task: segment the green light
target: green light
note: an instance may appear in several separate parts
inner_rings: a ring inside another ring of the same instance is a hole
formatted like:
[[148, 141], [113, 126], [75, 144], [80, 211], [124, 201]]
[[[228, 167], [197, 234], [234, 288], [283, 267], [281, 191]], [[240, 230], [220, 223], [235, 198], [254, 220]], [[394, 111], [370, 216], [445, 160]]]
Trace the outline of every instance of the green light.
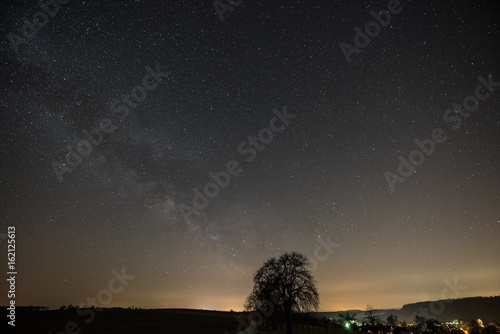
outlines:
[[350, 324], [349, 323], [345, 323], [345, 328], [348, 329], [350, 328]]

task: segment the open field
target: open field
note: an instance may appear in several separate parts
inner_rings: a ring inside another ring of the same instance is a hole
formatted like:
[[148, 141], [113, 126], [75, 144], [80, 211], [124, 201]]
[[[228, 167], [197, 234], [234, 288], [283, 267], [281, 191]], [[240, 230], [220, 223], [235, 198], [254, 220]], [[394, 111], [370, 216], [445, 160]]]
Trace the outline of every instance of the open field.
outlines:
[[[235, 334], [238, 324], [237, 318], [240, 313], [179, 309], [153, 310], [116, 310], [111, 309], [96, 313], [96, 317], [88, 324], [84, 321], [89, 319], [88, 315], [82, 317], [71, 311], [51, 311], [29, 312], [18, 312], [16, 319], [16, 328], [13, 333], [47, 334], [51, 332], [53, 334], [67, 334], [87, 333], [98, 334], [102, 333], [139, 334], [158, 334], [162, 333], [175, 334], [225, 334]], [[277, 332], [261, 328], [259, 332], [271, 334], [284, 333], [283, 329]], [[69, 331], [65, 331], [65, 326], [71, 322], [75, 322], [77, 327], [69, 327]], [[298, 327], [296, 331], [297, 334], [309, 333], [306, 328], [304, 332]], [[310, 333], [319, 333], [315, 327]], [[321, 329], [320, 333], [325, 333], [325, 329]], [[332, 329], [328, 333], [335, 333]]]
[[[234, 333], [237, 326], [236, 313], [207, 311], [175, 309], [163, 310], [115, 310], [111, 309], [98, 312], [93, 320], [87, 323], [91, 318], [87, 315], [83, 317], [74, 312], [65, 311], [19, 312], [16, 324], [16, 333], [21, 330], [25, 333], [46, 333], [58, 334], [65, 331], [65, 327], [68, 322], [75, 321], [82, 333], [122, 333], [127, 334], [152, 333], [184, 333], [188, 334], [195, 333], [219, 334], [225, 332]], [[79, 330], [75, 329], [67, 332], [77, 334]]]

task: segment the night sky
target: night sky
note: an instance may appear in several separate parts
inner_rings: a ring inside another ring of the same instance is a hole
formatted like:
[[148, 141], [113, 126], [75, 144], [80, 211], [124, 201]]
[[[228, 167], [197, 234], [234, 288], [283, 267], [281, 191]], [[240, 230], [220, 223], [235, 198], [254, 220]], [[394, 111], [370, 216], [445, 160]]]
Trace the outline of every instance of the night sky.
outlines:
[[[72, 1], [50, 8], [51, 15], [37, 15], [38, 32], [22, 27], [42, 10], [38, 1], [2, 1], [1, 12], [0, 238], [2, 266], [7, 273], [6, 227], [16, 226], [17, 305], [79, 305], [108, 287], [114, 269], [136, 277], [105, 306], [174, 307], [241, 310], [252, 288], [252, 276], [265, 260], [288, 251], [303, 252], [314, 264], [322, 311], [350, 309], [398, 307], [411, 302], [440, 299], [446, 280], [467, 287], [449, 298], [500, 294], [500, 86], [498, 1], [401, 1], [389, 23], [369, 31], [369, 41], [356, 35], [375, 14], [388, 9], [388, 1], [233, 1], [232, 9], [218, 15], [211, 1]], [[1, 293], [0, 304], [8, 304], [6, 293]], [[215, 186], [211, 173], [222, 184]], [[426, 143], [421, 150], [415, 140]]]

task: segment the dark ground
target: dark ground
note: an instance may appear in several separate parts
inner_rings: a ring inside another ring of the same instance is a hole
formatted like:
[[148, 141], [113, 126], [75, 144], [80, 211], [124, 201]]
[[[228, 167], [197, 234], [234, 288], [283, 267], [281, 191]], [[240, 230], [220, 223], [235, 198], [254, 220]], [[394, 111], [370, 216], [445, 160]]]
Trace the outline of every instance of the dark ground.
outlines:
[[[105, 334], [161, 334], [236, 334], [239, 323], [237, 319], [240, 315], [244, 320], [248, 319], [247, 313], [180, 309], [146, 310], [106, 309], [100, 312], [96, 312], [95, 318], [88, 324], [84, 321], [89, 319], [88, 314], [80, 316], [74, 311], [31, 311], [17, 312], [15, 329], [10, 326], [6, 327], [6, 320], [2, 324], [0, 333], [33, 334]], [[317, 333], [325, 333], [325, 328], [311, 328], [310, 332], [298, 325], [294, 330], [294, 334]], [[284, 328], [274, 332], [263, 327], [259, 328], [259, 333], [272, 334], [285, 333]], [[328, 334], [349, 334], [343, 330], [329, 329]], [[76, 323], [76, 327], [71, 327], [71, 321]]]
[[[194, 334], [205, 333], [210, 334], [235, 333], [238, 325], [237, 317], [238, 313], [208, 311], [172, 309], [166, 310], [129, 310], [125, 309], [117, 310], [110, 309], [97, 312], [93, 320], [86, 324], [91, 317], [87, 314], [81, 317], [73, 311], [55, 311], [17, 312], [15, 330], [8, 328], [8, 333], [49, 334], [47, 333], [58, 334], [65, 333], [69, 334], [86, 333], [92, 334], [107, 333], [137, 334], [148, 333], [173, 333]], [[74, 328], [67, 324], [73, 321], [79, 326]], [[3, 321], [2, 328], [4, 328], [6, 321]], [[64, 326], [69, 326], [67, 332]], [[5, 333], [3, 329], [0, 333]]]

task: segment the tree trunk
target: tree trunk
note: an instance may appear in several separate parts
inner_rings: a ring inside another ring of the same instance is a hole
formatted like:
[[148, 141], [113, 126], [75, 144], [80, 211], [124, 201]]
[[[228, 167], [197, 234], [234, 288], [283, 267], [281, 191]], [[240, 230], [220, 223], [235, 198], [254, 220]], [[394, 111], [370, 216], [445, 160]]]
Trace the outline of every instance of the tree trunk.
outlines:
[[284, 305], [284, 310], [286, 322], [287, 330], [287, 334], [293, 334], [292, 330], [291, 315], [291, 306], [289, 305]]

